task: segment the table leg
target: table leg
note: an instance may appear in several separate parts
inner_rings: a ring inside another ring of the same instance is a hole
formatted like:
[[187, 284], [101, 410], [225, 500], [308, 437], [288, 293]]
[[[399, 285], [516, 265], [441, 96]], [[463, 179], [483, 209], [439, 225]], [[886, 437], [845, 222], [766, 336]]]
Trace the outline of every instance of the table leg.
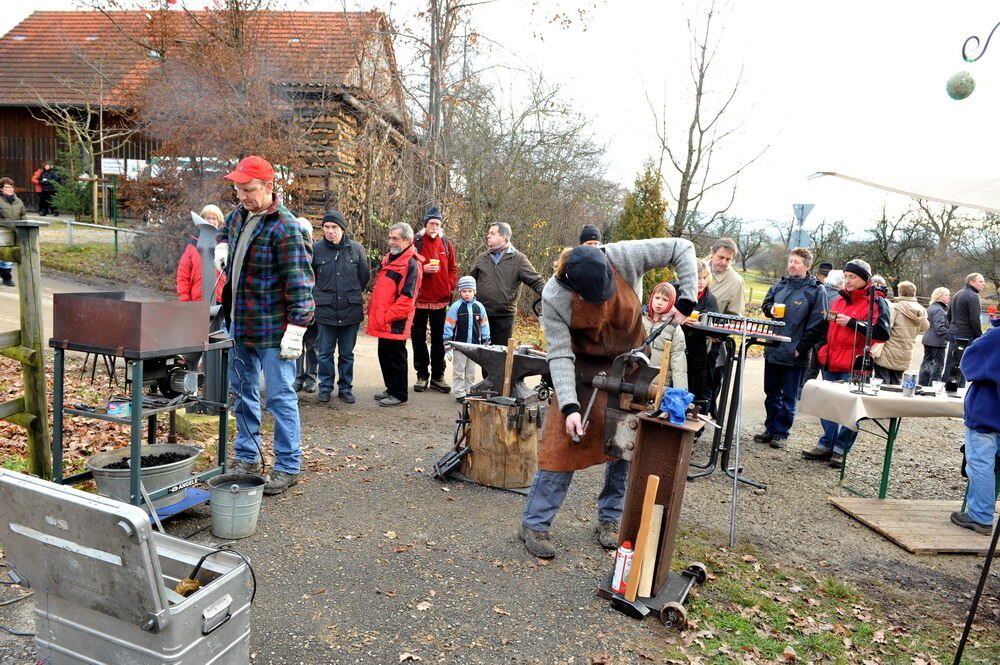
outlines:
[[891, 418], [886, 437], [886, 444], [882, 468], [882, 473], [879, 491], [878, 498], [882, 499], [886, 498], [894, 444], [899, 429], [901, 418]]

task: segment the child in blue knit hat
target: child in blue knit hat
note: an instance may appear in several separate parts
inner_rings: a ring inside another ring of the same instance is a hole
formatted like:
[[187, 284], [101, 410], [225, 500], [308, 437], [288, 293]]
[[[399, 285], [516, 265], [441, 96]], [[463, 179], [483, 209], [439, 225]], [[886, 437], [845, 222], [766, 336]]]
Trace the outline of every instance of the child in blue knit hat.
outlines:
[[450, 342], [455, 341], [476, 344], [490, 345], [490, 329], [485, 307], [475, 298], [477, 285], [474, 277], [464, 276], [458, 280], [457, 287], [460, 298], [451, 305], [446, 314], [443, 337], [445, 341], [446, 355], [452, 360], [454, 393], [458, 402], [463, 401], [476, 380], [475, 371], [477, 364], [460, 352], [454, 357]]

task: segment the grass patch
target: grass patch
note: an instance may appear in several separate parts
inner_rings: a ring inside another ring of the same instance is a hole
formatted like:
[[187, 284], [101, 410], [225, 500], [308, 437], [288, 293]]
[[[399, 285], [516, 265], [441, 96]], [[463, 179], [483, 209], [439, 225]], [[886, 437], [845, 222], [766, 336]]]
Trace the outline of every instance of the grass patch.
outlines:
[[160, 276], [152, 273], [146, 265], [138, 263], [132, 253], [132, 244], [120, 244], [117, 257], [111, 244], [93, 244], [68, 247], [59, 243], [40, 243], [41, 263], [43, 267], [65, 273], [88, 276], [110, 280], [116, 283], [126, 283], [159, 290], [174, 291], [174, 275]]
[[9, 470], [21, 473], [28, 473], [28, 464], [26, 459], [21, 457], [15, 457], [6, 457], [0, 460], [0, 467]]

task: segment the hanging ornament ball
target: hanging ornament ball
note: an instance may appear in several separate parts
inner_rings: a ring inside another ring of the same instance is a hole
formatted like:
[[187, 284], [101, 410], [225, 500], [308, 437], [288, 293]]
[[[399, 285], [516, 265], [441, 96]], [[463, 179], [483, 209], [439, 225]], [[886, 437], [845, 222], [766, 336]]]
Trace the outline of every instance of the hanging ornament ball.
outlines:
[[970, 96], [975, 88], [975, 82], [971, 74], [966, 71], [961, 71], [952, 76], [948, 81], [946, 87], [947, 92], [950, 97], [955, 100], [962, 100]]

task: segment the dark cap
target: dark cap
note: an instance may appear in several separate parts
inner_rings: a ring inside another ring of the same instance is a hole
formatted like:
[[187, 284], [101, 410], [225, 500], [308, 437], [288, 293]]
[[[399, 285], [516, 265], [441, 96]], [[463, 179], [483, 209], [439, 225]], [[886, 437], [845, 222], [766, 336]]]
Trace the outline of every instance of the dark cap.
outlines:
[[828, 262], [823, 262], [817, 265], [816, 273], [820, 275], [828, 275], [833, 268], [832, 264]]
[[867, 283], [871, 279], [870, 267], [864, 260], [856, 259], [846, 263], [842, 270], [845, 272], [851, 272], [859, 277]]
[[434, 206], [430, 206], [426, 211], [423, 219], [423, 225], [426, 226], [427, 222], [432, 219], [438, 219], [439, 221], [443, 221], [443, 217], [438, 207]]
[[324, 215], [322, 221], [323, 224], [328, 223], [334, 223], [340, 226], [344, 230], [346, 231], [346, 224], [344, 216], [336, 209], [329, 209]]
[[573, 248], [566, 262], [564, 282], [571, 288], [585, 301], [592, 304], [602, 304], [611, 298], [616, 292], [610, 264], [604, 252], [599, 248], [592, 246], [581, 245]]
[[587, 224], [582, 229], [580, 235], [579, 243], [582, 244], [589, 241], [596, 241], [600, 242], [602, 239], [602, 235], [600, 231], [596, 226]]

